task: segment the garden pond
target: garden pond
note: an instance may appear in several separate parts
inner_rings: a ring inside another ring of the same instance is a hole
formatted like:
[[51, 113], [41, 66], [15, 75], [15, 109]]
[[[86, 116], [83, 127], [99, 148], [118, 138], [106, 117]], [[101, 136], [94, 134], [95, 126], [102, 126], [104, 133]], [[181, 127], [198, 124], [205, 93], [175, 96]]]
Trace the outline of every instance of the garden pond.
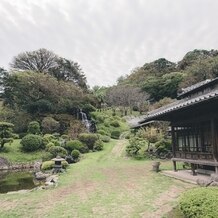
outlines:
[[35, 179], [33, 172], [27, 171], [16, 171], [10, 170], [8, 171], [0, 171], [0, 193], [5, 193], [13, 191], [16, 191], [24, 189], [26, 190], [28, 189], [32, 189], [40, 185]]

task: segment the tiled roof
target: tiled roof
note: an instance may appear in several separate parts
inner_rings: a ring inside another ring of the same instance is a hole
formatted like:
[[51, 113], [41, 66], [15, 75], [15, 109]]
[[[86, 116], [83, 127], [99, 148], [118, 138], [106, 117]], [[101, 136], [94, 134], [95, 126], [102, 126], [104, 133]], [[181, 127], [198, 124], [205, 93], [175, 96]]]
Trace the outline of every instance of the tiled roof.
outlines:
[[194, 91], [195, 89], [199, 89], [204, 87], [205, 86], [209, 85], [214, 82], [218, 81], [218, 77], [217, 77], [213, 79], [208, 79], [195, 84], [186, 88], [183, 88], [181, 93], [178, 94], [178, 98], [180, 98], [184, 95], [188, 94], [190, 92]]
[[218, 98], [218, 90], [214, 90], [208, 93], [194, 98], [188, 99], [182, 99], [178, 101], [176, 101], [168, 105], [155, 110], [148, 113], [146, 117], [143, 120], [139, 121], [139, 125], [142, 123], [146, 122], [153, 119], [156, 119], [161, 116], [174, 111], [180, 110], [187, 107], [212, 99]]

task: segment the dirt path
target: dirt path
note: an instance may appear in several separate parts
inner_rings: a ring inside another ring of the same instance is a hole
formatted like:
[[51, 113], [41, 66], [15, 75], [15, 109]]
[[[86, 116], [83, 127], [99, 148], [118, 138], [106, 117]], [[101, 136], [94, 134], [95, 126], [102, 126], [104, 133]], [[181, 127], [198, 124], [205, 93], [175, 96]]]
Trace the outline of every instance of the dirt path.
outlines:
[[126, 147], [127, 140], [123, 139], [120, 139], [117, 143], [112, 150], [110, 155], [114, 157], [121, 157], [124, 152], [124, 151]]

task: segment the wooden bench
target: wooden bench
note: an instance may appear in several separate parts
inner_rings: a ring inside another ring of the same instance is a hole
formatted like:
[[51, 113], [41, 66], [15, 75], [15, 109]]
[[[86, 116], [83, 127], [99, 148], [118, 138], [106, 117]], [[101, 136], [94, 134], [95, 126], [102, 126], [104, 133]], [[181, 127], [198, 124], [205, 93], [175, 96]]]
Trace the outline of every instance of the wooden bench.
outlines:
[[190, 163], [191, 165], [192, 174], [195, 175], [196, 175], [195, 169], [196, 171], [196, 165], [200, 165], [215, 166], [216, 172], [217, 174], [218, 172], [218, 163], [217, 161], [209, 160], [203, 160], [201, 159], [197, 160], [191, 159], [175, 158], [170, 159], [173, 161], [174, 171], [177, 171], [176, 166], [176, 162], [181, 162]]

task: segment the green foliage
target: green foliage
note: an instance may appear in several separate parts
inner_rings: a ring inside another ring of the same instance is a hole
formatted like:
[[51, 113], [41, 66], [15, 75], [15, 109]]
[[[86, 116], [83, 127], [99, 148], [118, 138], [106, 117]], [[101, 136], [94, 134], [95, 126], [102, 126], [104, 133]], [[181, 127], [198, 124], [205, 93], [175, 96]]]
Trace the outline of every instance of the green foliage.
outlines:
[[131, 139], [130, 137], [129, 144], [126, 148], [126, 151], [127, 155], [134, 157], [137, 157], [141, 149], [142, 151], [143, 147], [145, 151], [145, 149], [147, 144], [146, 143], [142, 138], [136, 137], [132, 137]]
[[30, 102], [30, 103], [26, 105], [27, 110], [30, 114], [41, 113], [47, 113], [52, 112], [53, 105], [52, 104], [49, 100], [43, 99], [39, 99], [41, 100], [38, 100], [34, 102]]
[[71, 155], [74, 160], [78, 160], [80, 156], [80, 154], [79, 150], [74, 149], [73, 151], [72, 149]]
[[97, 131], [97, 133], [103, 135], [107, 135], [107, 132], [102, 129], [101, 129]]
[[120, 123], [116, 120], [113, 121], [109, 124], [114, 127], [120, 127]]
[[70, 153], [74, 150], [78, 150], [79, 152], [84, 153], [88, 152], [88, 150], [87, 146], [82, 143], [81, 141], [77, 140], [71, 140], [65, 143], [67, 144], [63, 147], [68, 150], [69, 154]]
[[51, 153], [47, 152], [43, 152], [43, 153], [41, 158], [43, 162], [46, 161], [51, 160], [53, 157]]
[[33, 121], [29, 123], [28, 126], [28, 133], [31, 134], [40, 134], [41, 133], [40, 126], [39, 122], [35, 121]]
[[95, 142], [93, 149], [93, 151], [99, 151], [103, 150], [103, 141], [99, 139]]
[[140, 137], [146, 140], [150, 143], [155, 143], [159, 140], [161, 140], [163, 136], [161, 135], [163, 134], [159, 133], [158, 129], [153, 127], [148, 127], [145, 129], [140, 129], [138, 133], [136, 134]]
[[51, 146], [48, 150], [52, 155], [54, 157], [58, 156], [65, 157], [67, 154], [67, 150], [60, 146]]
[[56, 139], [55, 138], [52, 134], [45, 134], [43, 137], [43, 144], [46, 146], [49, 142], [53, 142], [51, 141]]
[[111, 138], [109, 136], [105, 135], [100, 135], [100, 140], [106, 143], [111, 141], [110, 140]]
[[161, 139], [161, 140], [155, 143], [154, 146], [159, 149], [164, 150], [171, 150], [172, 146], [172, 144], [171, 140]]
[[93, 150], [95, 142], [98, 140], [98, 136], [96, 134], [88, 133], [83, 133], [79, 135], [79, 140], [87, 146], [89, 150]]
[[48, 142], [45, 147], [47, 151], [51, 148], [50, 147], [54, 146], [56, 145], [52, 142]]
[[69, 135], [64, 134], [60, 136], [62, 137], [61, 138], [67, 141], [70, 139]]
[[143, 87], [143, 90], [150, 94], [150, 98], [154, 100], [155, 101], [157, 101], [165, 97], [176, 98], [179, 85], [181, 82], [183, 78], [183, 74], [178, 72], [174, 72], [169, 74], [164, 75], [161, 77], [151, 77], [147, 79]]
[[10, 142], [14, 141], [13, 140], [13, 132], [12, 128], [15, 126], [11, 123], [5, 122], [0, 122], [0, 145], [1, 145], [0, 149], [3, 149], [5, 143]]
[[[115, 130], [121, 131], [120, 132], [120, 133], [125, 131], [128, 130], [128, 125], [127, 127], [126, 121], [119, 116], [112, 116], [112, 110], [104, 110], [106, 111], [99, 112], [95, 112], [91, 113], [93, 119], [95, 120], [97, 128], [97, 133], [104, 135], [111, 136], [111, 132]], [[112, 126], [113, 124], [114, 123], [118, 126], [117, 123], [117, 122], [119, 123], [119, 127], [117, 127]], [[112, 125], [111, 124], [112, 122]]]
[[45, 117], [42, 121], [42, 123], [41, 124], [43, 133], [53, 133], [58, 131], [60, 126], [59, 122], [54, 119], [55, 118], [49, 117]]
[[[52, 76], [44, 74], [40, 74], [33, 72], [13, 72], [13, 74], [10, 74], [4, 83], [5, 91], [3, 96], [4, 104], [9, 106], [11, 108], [16, 108], [24, 110], [35, 114], [51, 112], [55, 113], [64, 112], [73, 113], [69, 110], [67, 102], [71, 105], [77, 101], [77, 105], [82, 102], [83, 102], [86, 97], [82, 90], [72, 83], [62, 81], [58, 81], [57, 79]], [[88, 97], [86, 100], [88, 104], [89, 102]]]
[[122, 133], [118, 130], [113, 130], [111, 133], [111, 138], [115, 139], [119, 139], [119, 138], [121, 134]]
[[218, 202], [218, 189], [214, 187], [212, 188], [196, 188], [188, 191], [183, 194], [180, 198], [179, 202], [179, 206], [185, 217], [190, 218], [216, 218], [218, 213], [218, 206], [217, 208]]
[[22, 138], [21, 142], [20, 142], [24, 151], [28, 152], [32, 152], [41, 149], [39, 148], [43, 148], [43, 141], [41, 136], [32, 134], [30, 134], [26, 135], [26, 136]]
[[[41, 169], [44, 170], [49, 170], [53, 169], [54, 165], [54, 161], [50, 160], [51, 161], [46, 161], [42, 163]], [[62, 164], [62, 168], [66, 169], [68, 166], [68, 165], [67, 161], [62, 161], [61, 164]]]
[[41, 73], [39, 74], [45, 73], [51, 75], [55, 77], [59, 80], [69, 81], [84, 89], [87, 89], [86, 80], [86, 78], [80, 67], [78, 63], [72, 61], [58, 56], [51, 51], [41, 48], [41, 49], [33, 51], [29, 51], [21, 53], [14, 57], [13, 61], [10, 63], [13, 69], [25, 71], [23, 70], [30, 70], [36, 73]]

